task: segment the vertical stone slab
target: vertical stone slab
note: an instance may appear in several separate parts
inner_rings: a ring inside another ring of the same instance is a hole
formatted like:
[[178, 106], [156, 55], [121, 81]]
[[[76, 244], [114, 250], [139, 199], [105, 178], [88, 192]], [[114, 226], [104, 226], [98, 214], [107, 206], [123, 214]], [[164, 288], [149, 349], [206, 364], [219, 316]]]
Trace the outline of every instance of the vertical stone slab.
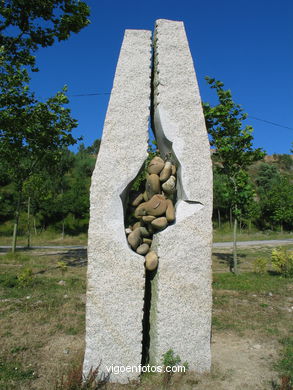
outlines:
[[[101, 145], [92, 179], [90, 198], [90, 217], [88, 247], [88, 273], [86, 319], [86, 348], [84, 362], [84, 375], [88, 373], [91, 367], [95, 368], [101, 363], [99, 372], [107, 374], [107, 366], [116, 365], [137, 365], [141, 364], [143, 306], [145, 277], [144, 258], [134, 253], [128, 246], [124, 230], [124, 216], [123, 203], [126, 197], [127, 187], [139, 172], [147, 156], [148, 123], [149, 119], [151, 62], [151, 32], [140, 30], [126, 30], [118, 62], [112, 91], [105, 120]], [[138, 377], [139, 373], [112, 374], [109, 380], [122, 383]]]
[[177, 162], [178, 170], [176, 217], [175, 224], [154, 236], [153, 248], [157, 251], [159, 258], [159, 266], [156, 276], [152, 282], [152, 301], [150, 323], [150, 362], [160, 362], [164, 353], [171, 349], [189, 364], [190, 369], [202, 372], [210, 370], [211, 292], [212, 196], [212, 170], [209, 145], [195, 72], [183, 23], [159, 19], [156, 23], [154, 42], [154, 128], [160, 152], [164, 156], [170, 153]]

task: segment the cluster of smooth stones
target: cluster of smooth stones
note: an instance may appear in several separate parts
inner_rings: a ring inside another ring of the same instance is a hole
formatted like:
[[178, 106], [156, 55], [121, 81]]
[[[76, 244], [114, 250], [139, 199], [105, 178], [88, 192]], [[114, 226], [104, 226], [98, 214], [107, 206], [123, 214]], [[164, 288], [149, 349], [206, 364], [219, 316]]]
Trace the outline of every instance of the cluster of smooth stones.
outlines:
[[175, 220], [175, 210], [173, 201], [176, 190], [176, 166], [169, 161], [165, 161], [157, 155], [150, 162], [147, 168], [147, 175], [145, 183], [145, 189], [144, 193], [140, 193], [130, 204], [134, 210], [134, 216], [138, 221], [131, 226], [125, 229], [128, 242], [131, 247], [136, 253], [145, 256], [145, 265], [147, 270], [152, 271], [156, 269], [158, 265], [158, 256], [151, 248], [153, 234], [164, 229]]

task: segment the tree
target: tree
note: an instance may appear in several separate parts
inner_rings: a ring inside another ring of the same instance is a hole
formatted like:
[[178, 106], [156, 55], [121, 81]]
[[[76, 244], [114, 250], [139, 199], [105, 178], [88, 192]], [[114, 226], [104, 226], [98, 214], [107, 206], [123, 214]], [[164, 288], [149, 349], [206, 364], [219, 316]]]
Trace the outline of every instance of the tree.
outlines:
[[270, 164], [266, 163], [261, 163], [258, 169], [255, 181], [258, 187], [258, 192], [260, 193], [268, 191], [270, 189], [272, 182], [278, 180], [280, 176], [280, 173], [275, 165]]
[[[49, 175], [53, 172], [60, 159], [62, 150], [76, 142], [71, 133], [72, 129], [77, 126], [77, 121], [71, 118], [69, 109], [63, 106], [69, 102], [64, 92], [59, 92], [54, 96], [43, 103], [37, 101], [24, 84], [24, 79], [19, 78], [18, 83], [15, 88], [10, 89], [10, 92], [15, 90], [17, 97], [16, 102], [9, 105], [7, 104], [4, 109], [0, 111], [0, 159], [2, 164], [5, 168], [16, 187], [17, 197], [17, 204], [15, 208], [15, 219], [12, 250], [15, 251], [18, 222], [21, 205], [23, 188], [24, 184], [30, 177], [38, 172], [42, 171]], [[6, 99], [6, 94], [2, 94], [0, 101]]]
[[60, 41], [68, 38], [71, 32], [78, 32], [89, 23], [88, 19], [89, 9], [85, 3], [77, 0], [2, 0], [0, 12], [0, 29], [1, 33], [0, 42], [0, 88], [1, 92], [0, 101], [0, 163], [5, 167], [16, 187], [17, 197], [17, 204], [15, 208], [15, 219], [12, 250], [15, 251], [19, 215], [24, 184], [33, 175], [41, 171], [51, 174], [60, 160], [62, 150], [77, 142], [71, 134], [72, 129], [77, 126], [77, 121], [71, 118], [69, 109], [64, 107], [69, 101], [65, 94], [66, 88], [44, 102], [39, 102], [29, 88], [29, 77], [27, 67], [34, 71], [37, 71], [35, 58], [33, 54], [40, 46], [44, 47], [51, 46], [56, 39]]
[[35, 58], [33, 54], [40, 46], [45, 47], [52, 46], [56, 40], [60, 41], [68, 39], [72, 32], [77, 33], [88, 24], [89, 8], [84, 1], [76, 0], [1, 0], [0, 17], [0, 46], [5, 49], [6, 59], [9, 64], [18, 66], [19, 64], [31, 66], [35, 71]]
[[207, 129], [211, 138], [211, 145], [216, 148], [214, 158], [218, 161], [217, 168], [220, 172], [226, 175], [228, 179], [231, 192], [232, 209], [234, 218], [233, 247], [233, 263], [234, 273], [238, 273], [237, 264], [237, 253], [236, 246], [238, 221], [241, 217], [241, 212], [251, 200], [254, 191], [248, 191], [248, 176], [246, 172], [247, 167], [264, 156], [264, 152], [259, 148], [253, 149], [252, 142], [253, 138], [251, 126], [246, 126], [242, 129], [242, 123], [247, 117], [240, 105], [236, 104], [232, 99], [231, 91], [223, 89], [224, 85], [223, 83], [207, 76], [206, 79], [211, 88], [216, 90], [219, 103], [213, 107], [208, 103], [204, 103], [203, 106]]
[[265, 188], [259, 191], [260, 200], [260, 204], [262, 212], [262, 223], [266, 223], [272, 226], [278, 224], [281, 228], [282, 232], [284, 227], [290, 230], [293, 226], [293, 211], [292, 207], [293, 201], [293, 186], [290, 182], [288, 178], [279, 174], [279, 175], [272, 177], [272, 178], [265, 187]]
[[222, 227], [221, 226], [221, 212], [224, 211], [229, 210], [230, 206], [230, 194], [228, 181], [226, 176], [222, 174], [221, 175], [215, 167], [213, 174], [213, 208], [216, 212], [217, 214], [218, 224], [218, 228]]

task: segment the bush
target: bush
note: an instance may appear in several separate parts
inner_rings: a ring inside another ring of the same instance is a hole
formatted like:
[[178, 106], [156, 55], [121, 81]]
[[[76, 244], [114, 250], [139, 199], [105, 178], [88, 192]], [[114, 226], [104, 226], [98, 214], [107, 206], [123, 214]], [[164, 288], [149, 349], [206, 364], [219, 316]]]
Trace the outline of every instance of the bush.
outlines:
[[31, 268], [26, 268], [17, 276], [18, 286], [21, 287], [28, 287], [32, 285], [34, 280], [33, 273]]
[[285, 277], [293, 277], [293, 253], [281, 248], [276, 248], [272, 250], [271, 258], [272, 256], [272, 266], [273, 270]]
[[263, 257], [258, 257], [254, 262], [254, 272], [260, 274], [265, 274], [267, 272], [267, 268], [269, 261], [267, 258]]

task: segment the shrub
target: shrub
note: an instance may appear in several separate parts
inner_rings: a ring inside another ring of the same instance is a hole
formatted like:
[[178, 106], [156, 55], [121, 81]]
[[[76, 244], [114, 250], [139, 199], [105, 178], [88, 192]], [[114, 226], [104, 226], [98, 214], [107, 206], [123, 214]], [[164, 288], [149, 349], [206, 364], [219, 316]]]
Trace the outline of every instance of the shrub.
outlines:
[[107, 382], [109, 381], [110, 375], [99, 378], [99, 374], [100, 364], [98, 365], [96, 369], [91, 369], [86, 377], [83, 376], [82, 369], [82, 364], [73, 367], [67, 374], [62, 376], [61, 381], [57, 379], [57, 383], [55, 385], [55, 390], [95, 390], [102, 389], [106, 388]]
[[[165, 368], [167, 367], [171, 367], [172, 368], [176, 366], [180, 365], [181, 361], [181, 359], [179, 355], [175, 355], [173, 350], [169, 349], [162, 357], [163, 357], [162, 362]], [[174, 372], [172, 370], [170, 371], [165, 371], [164, 374], [164, 380], [163, 378], [164, 385], [168, 386], [169, 383]], [[183, 364], [182, 362], [182, 366], [185, 367], [185, 373], [188, 369], [188, 362], [184, 362]]]
[[22, 272], [18, 274], [17, 279], [19, 288], [20, 287], [28, 287], [32, 285], [34, 280], [33, 273], [31, 268], [27, 267]]
[[61, 271], [62, 275], [64, 276], [64, 275], [68, 268], [66, 263], [63, 261], [59, 261], [57, 262], [57, 266]]
[[267, 272], [267, 268], [269, 261], [267, 258], [263, 257], [258, 257], [254, 262], [253, 267], [254, 265], [254, 272], [260, 274], [265, 274]]
[[293, 253], [281, 248], [276, 248], [272, 250], [271, 258], [272, 256], [272, 266], [273, 270], [285, 277], [292, 277], [293, 275]]

